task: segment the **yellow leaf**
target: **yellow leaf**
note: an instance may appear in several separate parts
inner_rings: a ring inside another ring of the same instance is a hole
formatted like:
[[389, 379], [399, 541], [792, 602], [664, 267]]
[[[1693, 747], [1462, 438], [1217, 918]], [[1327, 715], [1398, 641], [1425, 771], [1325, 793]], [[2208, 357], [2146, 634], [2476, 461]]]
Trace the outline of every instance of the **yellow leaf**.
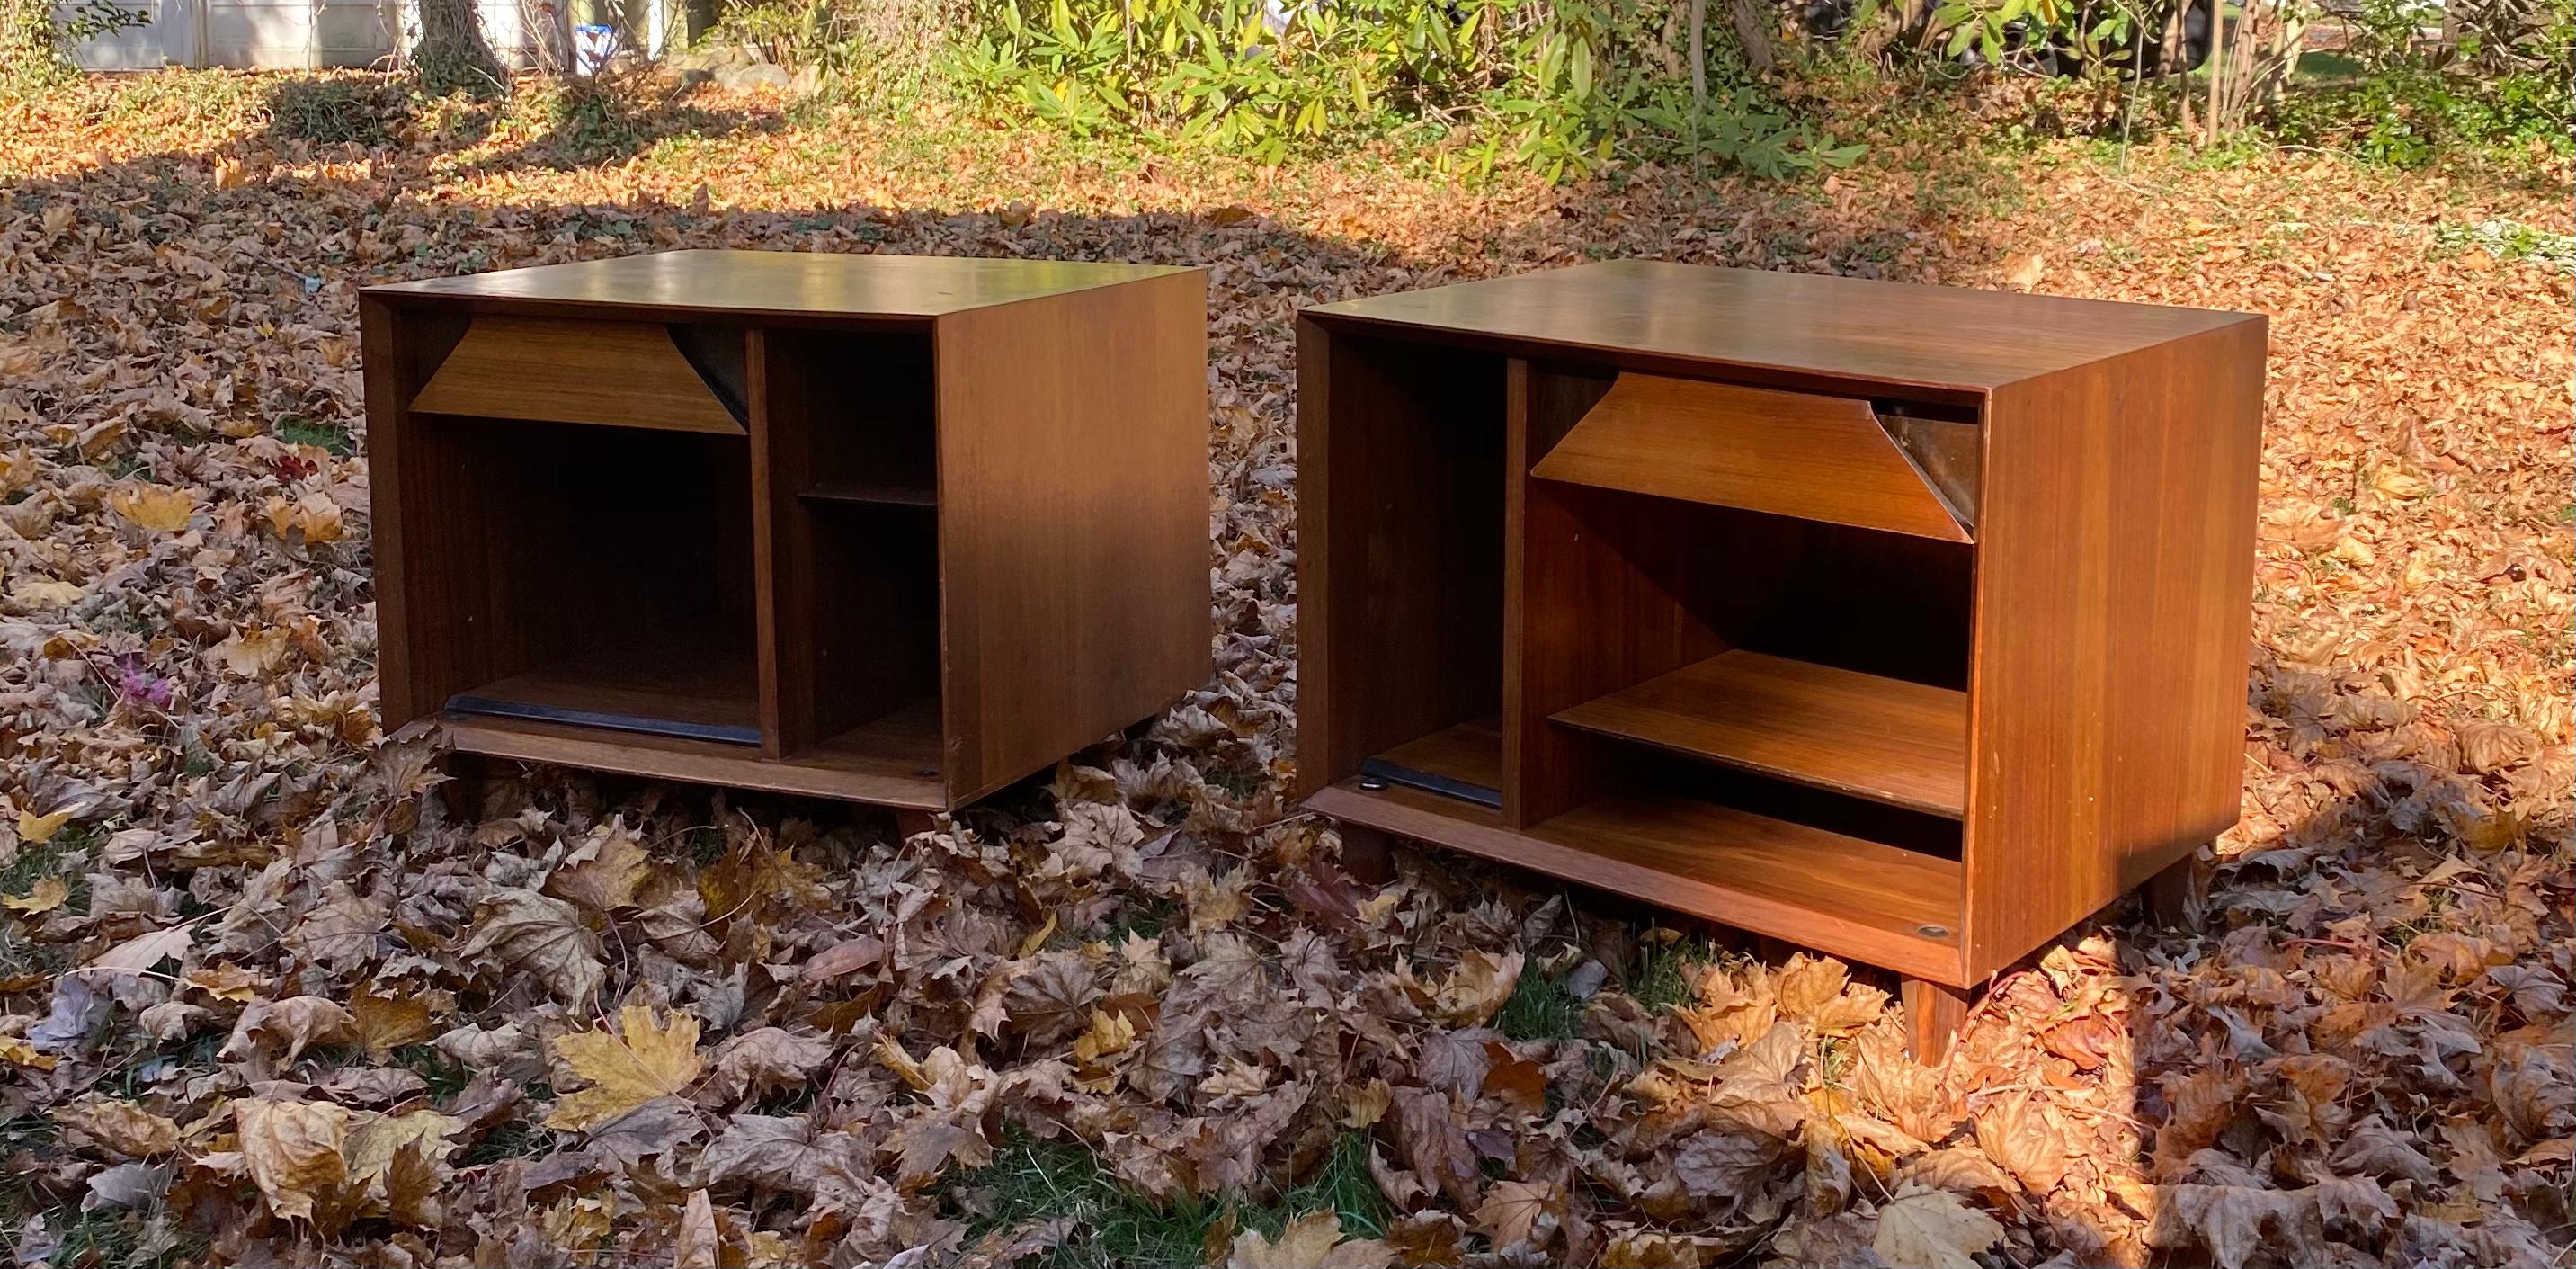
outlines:
[[68, 886], [61, 878], [49, 876], [38, 880], [26, 896], [0, 896], [0, 905], [31, 915], [39, 914], [60, 906], [68, 897]]
[[1235, 1239], [1227, 1263], [1230, 1269], [1378, 1269], [1393, 1263], [1396, 1251], [1390, 1244], [1376, 1240], [1344, 1240], [1338, 1215], [1328, 1210], [1308, 1213], [1286, 1223], [1275, 1243], [1256, 1231], [1246, 1231]]
[[1122, 1052], [1133, 1044], [1136, 1032], [1134, 1024], [1123, 1012], [1111, 1013], [1095, 1009], [1091, 1012], [1089, 1029], [1074, 1041], [1073, 1052], [1077, 1060], [1086, 1065], [1095, 1064], [1101, 1057]]
[[1372, 1078], [1368, 1083], [1347, 1089], [1344, 1098], [1344, 1112], [1339, 1121], [1345, 1126], [1356, 1129], [1367, 1129], [1383, 1119], [1391, 1103], [1391, 1086], [1382, 1078]]
[[38, 1051], [26, 1041], [18, 1037], [0, 1036], [0, 1058], [15, 1064], [39, 1070], [51, 1070], [57, 1065], [58, 1059]]
[[215, 187], [219, 190], [227, 190], [237, 188], [247, 183], [248, 178], [245, 163], [237, 158], [227, 156], [215, 158], [212, 168]]
[[1024, 938], [1019, 947], [1017, 955], [1021, 958], [1031, 957], [1042, 948], [1058, 927], [1058, 915], [1050, 912], [1045, 922], [1040, 928]]
[[698, 1019], [681, 1011], [672, 1013], [667, 1026], [658, 1025], [652, 1008], [630, 1004], [619, 1011], [619, 1034], [598, 1030], [569, 1034], [553, 1040], [555, 1051], [573, 1073], [591, 1082], [591, 1086], [563, 1097], [544, 1122], [548, 1128], [583, 1129], [615, 1117], [655, 1099], [679, 1094], [697, 1078], [702, 1068], [696, 1049], [699, 1032]]
[[63, 608], [79, 602], [85, 595], [85, 590], [80, 586], [48, 578], [29, 578], [20, 580], [12, 589], [11, 596], [20, 604], [30, 608]]
[[353, 1184], [362, 1184], [389, 1170], [396, 1154], [405, 1146], [418, 1146], [430, 1162], [442, 1161], [451, 1148], [449, 1141], [463, 1121], [425, 1108], [403, 1115], [372, 1115], [358, 1122], [347, 1134], [344, 1156], [348, 1177]]
[[139, 483], [109, 495], [108, 503], [119, 515], [141, 527], [160, 532], [175, 532], [184, 528], [195, 513], [197, 504], [194, 493], [187, 489]]
[[370, 985], [353, 992], [349, 1005], [358, 1040], [365, 1045], [371, 1058], [381, 1060], [395, 1048], [425, 1040], [432, 1034], [429, 1001], [421, 994], [376, 995]]
[[80, 808], [76, 805], [41, 816], [34, 815], [23, 809], [17, 813], [16, 826], [19, 837], [24, 842], [40, 844], [49, 842], [59, 830], [78, 814]]

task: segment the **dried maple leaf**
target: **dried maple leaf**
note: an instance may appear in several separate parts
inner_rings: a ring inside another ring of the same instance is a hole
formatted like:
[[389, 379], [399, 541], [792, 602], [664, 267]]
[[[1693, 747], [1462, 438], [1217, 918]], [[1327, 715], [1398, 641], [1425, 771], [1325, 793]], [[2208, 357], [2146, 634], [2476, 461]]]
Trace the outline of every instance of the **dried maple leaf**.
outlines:
[[56, 875], [37, 879], [26, 896], [0, 896], [0, 905], [30, 915], [38, 915], [61, 906], [70, 895], [68, 883]]
[[372, 983], [352, 993], [349, 1006], [355, 1040], [364, 1045], [373, 1059], [381, 1060], [396, 1048], [424, 1041], [432, 1036], [430, 1001], [415, 990], [387, 995], [376, 994]]
[[138, 526], [158, 532], [175, 532], [185, 527], [198, 507], [193, 490], [148, 484], [137, 484], [119, 490], [109, 496], [109, 505], [119, 515]]
[[1395, 1249], [1385, 1242], [1371, 1239], [1344, 1240], [1338, 1215], [1330, 1211], [1314, 1211], [1286, 1222], [1276, 1243], [1255, 1230], [1237, 1235], [1227, 1261], [1228, 1269], [1381, 1269], [1394, 1263]]
[[231, 1103], [241, 1151], [251, 1177], [275, 1215], [282, 1219], [315, 1219], [317, 1204], [335, 1202], [349, 1180], [342, 1153], [350, 1118], [349, 1112], [335, 1105], [247, 1098]]
[[715, 1211], [706, 1190], [701, 1189], [690, 1192], [678, 1221], [673, 1243], [672, 1258], [675, 1269], [719, 1269], [722, 1261], [722, 1242]]
[[1895, 1269], [1969, 1269], [1976, 1264], [1975, 1255], [1992, 1247], [2005, 1234], [2002, 1225], [1984, 1213], [1968, 1207], [1947, 1191], [1907, 1185], [1880, 1207], [1878, 1228], [1871, 1244], [1879, 1258]]
[[776, 1027], [764, 1027], [736, 1036], [716, 1052], [709, 1093], [726, 1100], [747, 1092], [754, 1094], [804, 1083], [817, 1071], [832, 1061], [835, 1049], [824, 1039], [796, 1034]]
[[495, 891], [479, 909], [468, 939], [458, 951], [465, 956], [492, 955], [511, 967], [535, 974], [562, 999], [579, 1005], [591, 1001], [606, 978], [600, 942], [571, 904], [522, 888], [506, 888]]
[[94, 1097], [56, 1109], [53, 1118], [61, 1126], [90, 1138], [108, 1150], [129, 1158], [140, 1159], [177, 1152], [182, 1142], [178, 1124], [128, 1101]]
[[151, 970], [162, 961], [184, 957], [194, 938], [194, 922], [188, 922], [139, 935], [115, 946], [91, 961], [84, 969], [131, 973]]
[[544, 1121], [549, 1128], [585, 1129], [659, 1098], [679, 1095], [695, 1081], [702, 1067], [696, 1050], [700, 1027], [696, 1018], [684, 1012], [673, 1012], [665, 1026], [648, 1006], [628, 1005], [620, 1011], [618, 1029], [575, 1032], [554, 1039], [553, 1049], [575, 1075], [590, 1081], [590, 1086], [563, 1097]]
[[[1473, 1221], [1498, 1251], [1529, 1241], [1542, 1218], [1562, 1219], [1566, 1211], [1565, 1196], [1560, 1188], [1522, 1180], [1495, 1181], [1474, 1211]], [[1554, 1241], [1552, 1228], [1546, 1241]], [[1545, 1241], [1534, 1245], [1543, 1249]]]
[[543, 891], [604, 914], [634, 905], [639, 890], [651, 871], [651, 858], [620, 818], [613, 818], [593, 831], [546, 880]]
[[1444, 978], [1433, 994], [1432, 1008], [1444, 1021], [1463, 1026], [1482, 1026], [1509, 999], [1518, 985], [1525, 959], [1518, 950], [1498, 954], [1471, 949], [1460, 956], [1457, 966]]

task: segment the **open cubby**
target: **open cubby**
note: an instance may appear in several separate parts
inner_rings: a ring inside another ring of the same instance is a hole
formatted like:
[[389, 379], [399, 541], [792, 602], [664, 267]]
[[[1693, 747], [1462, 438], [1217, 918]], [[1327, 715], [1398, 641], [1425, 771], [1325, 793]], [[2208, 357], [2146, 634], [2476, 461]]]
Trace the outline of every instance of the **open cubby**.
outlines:
[[478, 640], [490, 676], [451, 692], [443, 706], [462, 714], [556, 722], [630, 733], [756, 746], [760, 742], [748, 443], [743, 436], [423, 414], [413, 424], [454, 464], [488, 474], [486, 495], [512, 510], [459, 529], [489, 568], [485, 614], [459, 623], [457, 638]]
[[959, 807], [1147, 716], [1207, 677], [1204, 282], [1197, 271], [1120, 265], [744, 252], [676, 252], [370, 288], [362, 295], [385, 721], [435, 720], [458, 748], [493, 755], [872, 802], [916, 812]]
[[1953, 1019], [1963, 990], [2185, 856], [2235, 819], [2264, 322], [2245, 315], [1640, 262], [1613, 262], [1322, 306], [1299, 320], [1300, 614], [1298, 793], [1341, 823], [1489, 856], [1900, 972], [1912, 1000]]

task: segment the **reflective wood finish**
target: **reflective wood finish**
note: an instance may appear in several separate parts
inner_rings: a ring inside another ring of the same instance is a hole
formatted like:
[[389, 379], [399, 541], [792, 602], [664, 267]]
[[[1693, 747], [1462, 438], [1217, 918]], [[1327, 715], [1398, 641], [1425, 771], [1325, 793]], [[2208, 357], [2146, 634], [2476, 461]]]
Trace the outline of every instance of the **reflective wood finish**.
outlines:
[[688, 251], [371, 288], [360, 297], [375, 504], [383, 713], [388, 727], [433, 716], [468, 751], [933, 811], [961, 806], [1144, 718], [1208, 677], [1205, 294], [1197, 270], [1050, 262]]

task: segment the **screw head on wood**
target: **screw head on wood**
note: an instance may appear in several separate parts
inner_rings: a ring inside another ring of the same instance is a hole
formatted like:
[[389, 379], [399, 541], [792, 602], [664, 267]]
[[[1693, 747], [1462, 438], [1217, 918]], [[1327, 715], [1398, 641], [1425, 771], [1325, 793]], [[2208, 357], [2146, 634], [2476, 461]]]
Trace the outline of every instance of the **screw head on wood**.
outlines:
[[1382, 779], [1374, 777], [1362, 777], [1358, 783], [1358, 787], [1365, 791], [1382, 791], [1388, 787], [1387, 782]]
[[1917, 934], [1923, 937], [1937, 939], [1947, 939], [1951, 933], [1948, 927], [1937, 924], [1927, 924], [1917, 926]]
[[925, 767], [916, 770], [915, 774], [917, 778], [936, 778], [939, 773], [937, 769]]

